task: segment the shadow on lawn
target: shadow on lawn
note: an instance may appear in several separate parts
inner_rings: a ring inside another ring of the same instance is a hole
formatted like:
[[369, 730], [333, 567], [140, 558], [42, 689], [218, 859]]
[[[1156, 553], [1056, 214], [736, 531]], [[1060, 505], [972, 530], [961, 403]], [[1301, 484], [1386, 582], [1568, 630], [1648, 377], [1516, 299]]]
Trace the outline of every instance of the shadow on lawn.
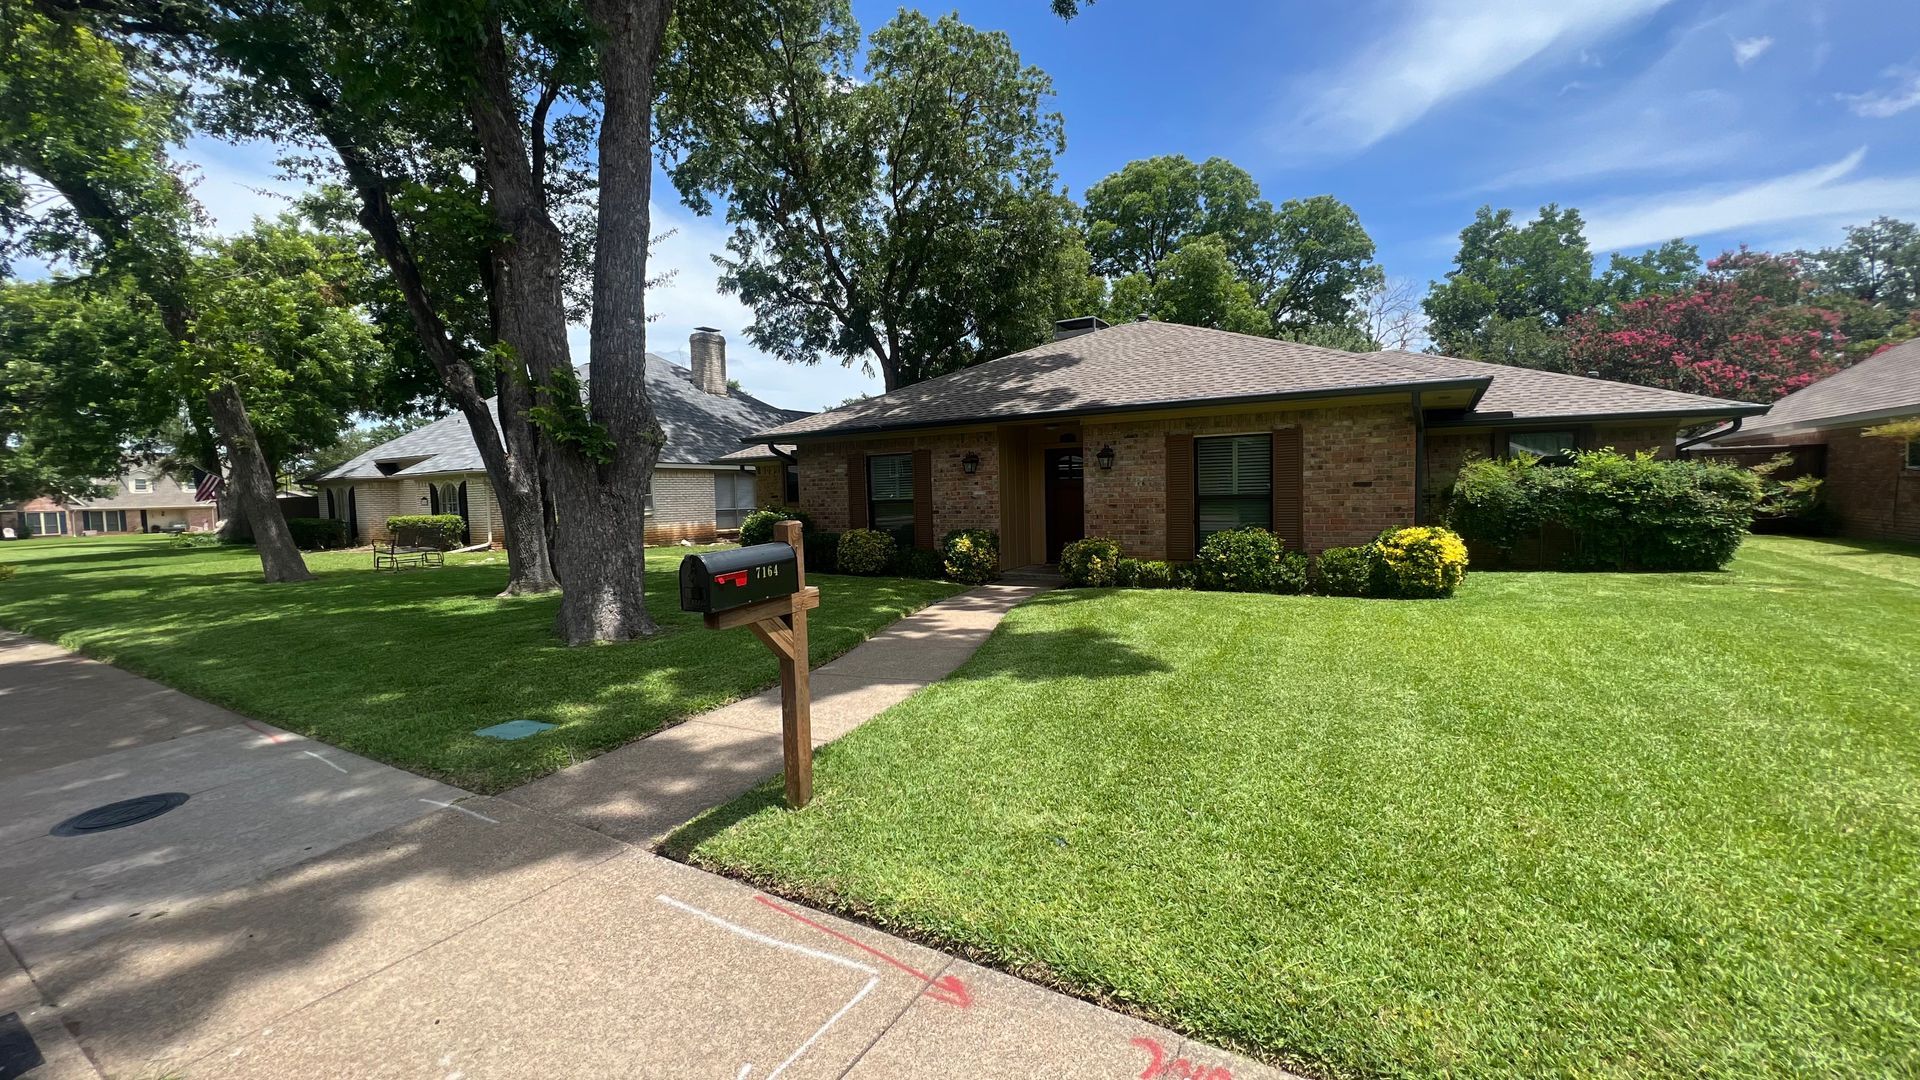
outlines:
[[[0, 624], [78, 646], [82, 651], [233, 710], [408, 769], [478, 791], [499, 791], [651, 733], [667, 723], [753, 693], [778, 680], [775, 660], [744, 630], [708, 633], [675, 603], [677, 584], [671, 560], [650, 561], [646, 588], [662, 633], [640, 642], [568, 649], [552, 632], [557, 596], [495, 599], [505, 575], [501, 564], [471, 564], [393, 575], [321, 562], [313, 582], [267, 586], [244, 568], [249, 552], [187, 566], [125, 560], [113, 572], [89, 566], [21, 576], [0, 589]], [[821, 577], [828, 603], [812, 619], [815, 662], [847, 650], [899, 614], [934, 598], [916, 583]], [[478, 737], [476, 729], [523, 717], [558, 727], [515, 743]]]
[[1141, 652], [1105, 629], [1084, 626], [1040, 631], [1003, 630], [949, 679], [954, 680], [987, 680], [1007, 677], [1035, 682], [1063, 679], [1114, 678], [1170, 671], [1170, 667], [1157, 657]]

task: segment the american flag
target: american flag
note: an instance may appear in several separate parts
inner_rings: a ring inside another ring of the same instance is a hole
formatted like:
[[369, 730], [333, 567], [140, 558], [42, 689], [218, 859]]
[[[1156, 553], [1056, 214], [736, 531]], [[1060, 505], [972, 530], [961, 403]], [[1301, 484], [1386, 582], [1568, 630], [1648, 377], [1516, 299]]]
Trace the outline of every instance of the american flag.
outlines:
[[222, 491], [222, 483], [220, 476], [213, 472], [202, 473], [196, 484], [195, 499], [200, 502], [215, 502]]

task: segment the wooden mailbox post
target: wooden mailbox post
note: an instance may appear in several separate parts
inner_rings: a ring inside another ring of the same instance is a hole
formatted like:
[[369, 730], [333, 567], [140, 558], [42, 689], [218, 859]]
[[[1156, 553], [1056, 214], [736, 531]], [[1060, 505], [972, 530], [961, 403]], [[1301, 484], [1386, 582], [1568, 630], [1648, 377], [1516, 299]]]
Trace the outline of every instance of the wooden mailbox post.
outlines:
[[812, 771], [807, 612], [819, 606], [819, 589], [806, 585], [802, 525], [795, 520], [775, 523], [775, 539], [791, 547], [797, 576], [796, 592], [704, 615], [705, 626], [716, 630], [747, 626], [779, 659], [782, 694], [782, 728], [786, 799], [790, 808], [805, 807], [812, 796]]

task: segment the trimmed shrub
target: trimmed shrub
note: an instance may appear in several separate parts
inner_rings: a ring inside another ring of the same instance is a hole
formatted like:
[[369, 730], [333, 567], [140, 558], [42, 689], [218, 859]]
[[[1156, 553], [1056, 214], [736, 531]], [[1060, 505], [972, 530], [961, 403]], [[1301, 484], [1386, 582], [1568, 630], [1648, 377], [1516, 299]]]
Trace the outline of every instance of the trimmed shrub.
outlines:
[[997, 533], [989, 529], [969, 530], [954, 530], [945, 536], [942, 543], [944, 577], [951, 581], [971, 585], [984, 584], [998, 578], [999, 549]]
[[1317, 560], [1315, 586], [1316, 590], [1329, 595], [1361, 597], [1378, 595], [1382, 587], [1375, 581], [1379, 571], [1379, 551], [1374, 545], [1329, 548], [1321, 553]]
[[895, 555], [896, 545], [892, 536], [885, 532], [866, 529], [855, 529], [840, 534], [837, 550], [836, 565], [838, 572], [857, 575], [878, 576], [886, 572]]
[[1283, 551], [1272, 568], [1272, 576], [1268, 591], [1279, 594], [1300, 594], [1308, 591], [1311, 572], [1311, 561], [1305, 553], [1294, 551]]
[[1284, 549], [1281, 541], [1268, 530], [1256, 527], [1214, 532], [1201, 546], [1194, 561], [1197, 576], [1202, 588], [1222, 591], [1249, 592], [1282, 591], [1281, 559]]
[[838, 547], [842, 533], [826, 531], [819, 532], [805, 531], [803, 535], [803, 548], [805, 555], [806, 567], [809, 572], [833, 573], [838, 571]]
[[391, 535], [403, 529], [417, 533], [419, 540], [428, 546], [435, 546], [443, 550], [450, 550], [461, 545], [466, 529], [465, 520], [456, 514], [434, 515], [398, 515], [386, 518], [385, 524]]
[[16, 564], [10, 563], [0, 563], [0, 581], [12, 580], [17, 574], [18, 568]]
[[294, 543], [302, 550], [325, 550], [343, 548], [348, 546], [347, 523], [336, 519], [324, 518], [291, 517], [285, 520]]
[[1468, 562], [1466, 545], [1459, 535], [1448, 529], [1434, 525], [1385, 530], [1372, 546], [1376, 555], [1378, 580], [1385, 595], [1402, 598], [1441, 598], [1451, 596], [1465, 576]]
[[1650, 452], [1630, 456], [1604, 450], [1575, 453], [1570, 464], [1556, 466], [1477, 460], [1463, 467], [1449, 507], [1449, 523], [1469, 540], [1511, 556], [1516, 543], [1551, 525], [1565, 530], [1571, 541], [1558, 561], [1569, 570], [1701, 571], [1724, 568], [1750, 528], [1763, 493], [1761, 480], [1746, 469], [1710, 461], [1656, 459]]
[[889, 576], [941, 581], [945, 576], [943, 555], [937, 551], [907, 547], [896, 547], [894, 554], [888, 563], [885, 572]]
[[1170, 588], [1182, 590], [1194, 590], [1200, 588], [1199, 577], [1194, 564], [1190, 562], [1169, 563], [1171, 572], [1170, 577]]
[[168, 545], [172, 549], [193, 549], [218, 547], [220, 542], [216, 533], [187, 533], [183, 532], [173, 536]]
[[1061, 553], [1059, 567], [1068, 587], [1109, 587], [1116, 584], [1121, 551], [1117, 542], [1104, 538], [1087, 538], [1067, 544]]
[[748, 546], [773, 542], [774, 537], [773, 525], [782, 520], [797, 520], [803, 525], [803, 545], [805, 536], [812, 530], [811, 518], [802, 510], [779, 506], [767, 506], [749, 513], [741, 522], [739, 540], [741, 545]]

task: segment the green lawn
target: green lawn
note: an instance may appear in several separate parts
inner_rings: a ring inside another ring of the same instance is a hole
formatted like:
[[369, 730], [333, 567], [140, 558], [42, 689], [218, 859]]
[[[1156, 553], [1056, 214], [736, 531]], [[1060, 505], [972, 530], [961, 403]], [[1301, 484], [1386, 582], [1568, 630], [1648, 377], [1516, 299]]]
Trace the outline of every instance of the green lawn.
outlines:
[[1789, 538], [1754, 538], [1725, 575], [1479, 574], [1450, 602], [1398, 602], [1157, 592], [1058, 592], [1016, 610], [966, 667], [819, 753], [813, 806], [787, 813], [765, 788], [691, 826], [672, 842], [676, 852], [1164, 1020], [1189, 1032], [1326, 1076], [1917, 1076], [1920, 1062], [1920, 554]]
[[[249, 715], [367, 756], [481, 792], [499, 791], [653, 732], [668, 723], [749, 694], [778, 680], [773, 656], [745, 629], [711, 633], [677, 607], [677, 568], [684, 548], [662, 548], [649, 554], [647, 591], [663, 633], [645, 642], [570, 649], [551, 633], [557, 597], [493, 598], [505, 581], [504, 554], [452, 555], [443, 569], [374, 574], [365, 551], [308, 555], [318, 580], [294, 585], [264, 585], [252, 548], [172, 549], [164, 537], [35, 540], [0, 544], [0, 561], [19, 564], [18, 577], [0, 583], [0, 625], [49, 639]], [[809, 575], [822, 590], [822, 605], [810, 618], [812, 656], [816, 664], [845, 651], [900, 616], [958, 590], [949, 583]], [[476, 729], [519, 717], [561, 725], [526, 740], [507, 742], [474, 736]]]

